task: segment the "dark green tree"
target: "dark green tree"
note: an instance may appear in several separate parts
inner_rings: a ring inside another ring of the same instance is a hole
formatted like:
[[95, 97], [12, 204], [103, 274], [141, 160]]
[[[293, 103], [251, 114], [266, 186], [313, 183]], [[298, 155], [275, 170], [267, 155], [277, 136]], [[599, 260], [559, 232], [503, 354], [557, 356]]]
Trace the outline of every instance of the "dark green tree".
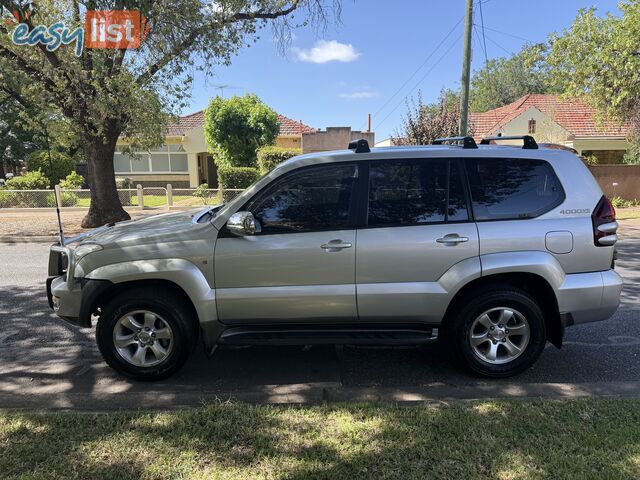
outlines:
[[242, 97], [236, 96], [226, 99], [217, 96], [211, 100], [205, 112], [204, 134], [211, 152], [215, 154], [216, 164], [222, 167], [257, 167], [257, 152], [260, 148], [274, 143], [280, 129], [277, 113], [264, 103], [255, 94], [248, 94]]
[[474, 72], [472, 77], [470, 94], [471, 111], [478, 112], [483, 112], [506, 105], [527, 94], [536, 93], [555, 93], [559, 92], [559, 86], [553, 82], [550, 67], [546, 61], [548, 49], [544, 44], [526, 45], [519, 53], [507, 58], [502, 57], [489, 60], [483, 68]]

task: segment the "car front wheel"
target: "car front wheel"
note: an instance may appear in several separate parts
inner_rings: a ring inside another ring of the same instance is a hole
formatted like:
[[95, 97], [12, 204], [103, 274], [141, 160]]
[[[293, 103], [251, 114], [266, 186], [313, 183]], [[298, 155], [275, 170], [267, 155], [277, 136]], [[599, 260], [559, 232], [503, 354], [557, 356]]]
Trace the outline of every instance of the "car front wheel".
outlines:
[[168, 377], [182, 366], [195, 346], [196, 331], [188, 306], [184, 300], [169, 290], [159, 289], [138, 288], [117, 295], [106, 305], [102, 308], [96, 331], [97, 344], [106, 362], [117, 371], [129, 377], [140, 380], [157, 380]]

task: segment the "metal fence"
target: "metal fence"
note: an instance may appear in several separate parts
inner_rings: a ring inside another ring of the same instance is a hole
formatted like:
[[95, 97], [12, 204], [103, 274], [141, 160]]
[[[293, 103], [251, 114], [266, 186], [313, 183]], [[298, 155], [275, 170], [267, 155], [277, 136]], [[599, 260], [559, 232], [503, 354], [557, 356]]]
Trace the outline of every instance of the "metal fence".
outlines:
[[[192, 188], [172, 188], [170, 184], [165, 187], [140, 187], [133, 189], [117, 189], [118, 196], [123, 207], [154, 208], [187, 208], [205, 205], [212, 205], [229, 202], [244, 190], [240, 189], [209, 189], [205, 190]], [[55, 190], [10, 190], [0, 188], [0, 209], [17, 208], [52, 208], [56, 206]], [[88, 208], [91, 200], [91, 191], [86, 189], [62, 190], [60, 195], [63, 208]]]

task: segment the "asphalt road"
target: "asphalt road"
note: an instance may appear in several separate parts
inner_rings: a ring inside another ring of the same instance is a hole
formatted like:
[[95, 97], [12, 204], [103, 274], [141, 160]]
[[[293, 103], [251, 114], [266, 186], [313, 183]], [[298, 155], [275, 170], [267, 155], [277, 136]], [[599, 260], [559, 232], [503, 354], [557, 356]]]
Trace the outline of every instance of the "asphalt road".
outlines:
[[549, 345], [535, 366], [520, 376], [504, 380], [483, 380], [469, 375], [449, 363], [445, 354], [435, 345], [405, 348], [337, 346], [221, 348], [209, 359], [200, 348], [181, 372], [170, 379], [156, 383], [135, 383], [118, 376], [101, 361], [92, 330], [74, 328], [54, 316], [47, 305], [44, 290], [48, 245], [36, 243], [0, 244], [0, 407], [33, 408], [74, 408], [94, 410], [117, 408], [173, 408], [213, 401], [235, 400], [258, 402], [313, 402], [339, 400], [386, 399], [402, 401], [462, 399], [513, 396], [527, 396], [640, 395], [640, 229], [628, 231], [619, 244], [618, 271], [626, 278], [621, 307], [611, 320], [569, 328], [561, 351]]

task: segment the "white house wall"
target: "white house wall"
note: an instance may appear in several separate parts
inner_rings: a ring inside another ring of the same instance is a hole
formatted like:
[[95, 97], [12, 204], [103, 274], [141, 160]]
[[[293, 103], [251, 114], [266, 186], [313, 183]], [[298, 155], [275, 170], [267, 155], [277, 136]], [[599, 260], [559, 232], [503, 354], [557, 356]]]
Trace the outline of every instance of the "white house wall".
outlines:
[[540, 143], [556, 143], [563, 144], [567, 143], [570, 137], [570, 133], [551, 118], [543, 113], [535, 107], [531, 107], [498, 130], [495, 134], [499, 132], [504, 136], [514, 135], [515, 136], [529, 135], [529, 120], [534, 119], [536, 122], [536, 133], [531, 135]]

